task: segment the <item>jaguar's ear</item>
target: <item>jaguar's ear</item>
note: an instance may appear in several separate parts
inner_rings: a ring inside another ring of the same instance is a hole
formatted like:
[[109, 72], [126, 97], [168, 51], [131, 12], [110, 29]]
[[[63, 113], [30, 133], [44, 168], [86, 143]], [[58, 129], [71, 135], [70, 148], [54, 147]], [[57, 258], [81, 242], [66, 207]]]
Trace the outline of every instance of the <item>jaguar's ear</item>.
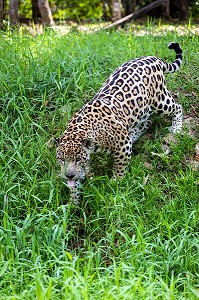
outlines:
[[53, 148], [54, 146], [58, 146], [58, 145], [60, 142], [60, 138], [54, 138], [52, 137], [51, 139], [47, 141], [46, 145], [50, 148]]
[[57, 146], [58, 146], [59, 142], [60, 144], [61, 139], [59, 138], [54, 138], [54, 145]]

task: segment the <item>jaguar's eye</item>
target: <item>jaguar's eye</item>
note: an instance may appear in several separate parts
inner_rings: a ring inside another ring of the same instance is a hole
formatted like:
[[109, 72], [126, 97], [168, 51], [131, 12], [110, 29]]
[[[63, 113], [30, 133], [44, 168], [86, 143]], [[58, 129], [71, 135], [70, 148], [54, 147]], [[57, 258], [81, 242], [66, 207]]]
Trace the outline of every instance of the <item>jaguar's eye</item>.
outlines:
[[81, 161], [81, 157], [77, 157], [76, 160], [77, 164], [78, 163]]
[[59, 163], [63, 165], [65, 164], [65, 163], [64, 159], [58, 159]]

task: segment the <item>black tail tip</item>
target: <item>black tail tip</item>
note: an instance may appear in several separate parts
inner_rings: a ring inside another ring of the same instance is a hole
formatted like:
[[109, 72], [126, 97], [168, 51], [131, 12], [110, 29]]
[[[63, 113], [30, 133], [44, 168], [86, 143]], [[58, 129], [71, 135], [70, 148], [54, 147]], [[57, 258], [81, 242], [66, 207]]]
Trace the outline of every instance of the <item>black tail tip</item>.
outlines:
[[169, 43], [168, 47], [169, 49], [173, 49], [176, 53], [181, 54], [182, 52], [182, 50], [179, 44], [175, 42], [170, 42], [172, 43]]

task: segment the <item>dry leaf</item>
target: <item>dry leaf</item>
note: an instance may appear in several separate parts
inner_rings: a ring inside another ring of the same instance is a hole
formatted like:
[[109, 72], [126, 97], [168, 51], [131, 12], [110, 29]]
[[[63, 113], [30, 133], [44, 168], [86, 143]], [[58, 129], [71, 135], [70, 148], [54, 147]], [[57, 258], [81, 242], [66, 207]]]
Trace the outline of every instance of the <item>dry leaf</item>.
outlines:
[[199, 169], [199, 161], [194, 160], [190, 162], [190, 165], [193, 170], [194, 171], [198, 171]]
[[192, 95], [196, 97], [199, 95], [194, 91], [192, 91]]
[[168, 155], [171, 151], [170, 146], [172, 143], [175, 144], [177, 143], [177, 141], [173, 134], [170, 133], [166, 135], [163, 139], [162, 149], [164, 152], [164, 154]]
[[146, 133], [145, 135], [145, 139], [148, 140], [150, 139], [151, 135], [151, 133]]
[[199, 160], [192, 159], [188, 159], [187, 162], [192, 169], [193, 171], [197, 172], [199, 168]]
[[148, 162], [144, 162], [145, 167], [148, 169], [152, 170], [153, 168], [152, 164], [151, 164]]
[[188, 115], [184, 117], [183, 125], [187, 127], [188, 131], [188, 135], [189, 135], [194, 138], [197, 134], [199, 123], [199, 117], [198, 119], [195, 115], [194, 117], [189, 115]]
[[105, 261], [106, 267], [107, 267], [111, 265], [111, 262], [108, 260]]
[[163, 138], [164, 142], [165, 143], [169, 145], [172, 143], [175, 144], [177, 143], [177, 141], [174, 135], [170, 133], [168, 134]]
[[168, 149], [165, 149], [163, 153], [159, 153], [151, 152], [151, 153], [153, 156], [157, 156], [162, 158], [167, 156], [169, 154], [170, 150], [170, 148], [166, 148]]
[[164, 152], [164, 154], [168, 155], [171, 151], [171, 150], [168, 144], [162, 144], [162, 146], [161, 147]]
[[47, 107], [49, 101], [47, 99], [44, 103], [44, 107]]
[[196, 145], [195, 150], [195, 155], [196, 157], [199, 156], [199, 141]]
[[149, 179], [149, 174], [144, 178], [143, 182], [143, 186], [146, 185]]

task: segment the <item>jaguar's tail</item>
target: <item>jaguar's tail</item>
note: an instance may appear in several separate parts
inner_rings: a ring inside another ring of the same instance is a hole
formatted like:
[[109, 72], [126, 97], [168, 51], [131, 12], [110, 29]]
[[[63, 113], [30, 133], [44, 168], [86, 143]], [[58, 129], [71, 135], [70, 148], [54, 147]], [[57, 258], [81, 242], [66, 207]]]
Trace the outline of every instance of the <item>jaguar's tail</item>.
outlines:
[[176, 58], [174, 62], [172, 63], [166, 63], [165, 61], [164, 69], [164, 73], [172, 73], [178, 70], [180, 67], [182, 63], [182, 50], [179, 44], [175, 42], [171, 42], [168, 46], [169, 49], [173, 49], [176, 53]]

